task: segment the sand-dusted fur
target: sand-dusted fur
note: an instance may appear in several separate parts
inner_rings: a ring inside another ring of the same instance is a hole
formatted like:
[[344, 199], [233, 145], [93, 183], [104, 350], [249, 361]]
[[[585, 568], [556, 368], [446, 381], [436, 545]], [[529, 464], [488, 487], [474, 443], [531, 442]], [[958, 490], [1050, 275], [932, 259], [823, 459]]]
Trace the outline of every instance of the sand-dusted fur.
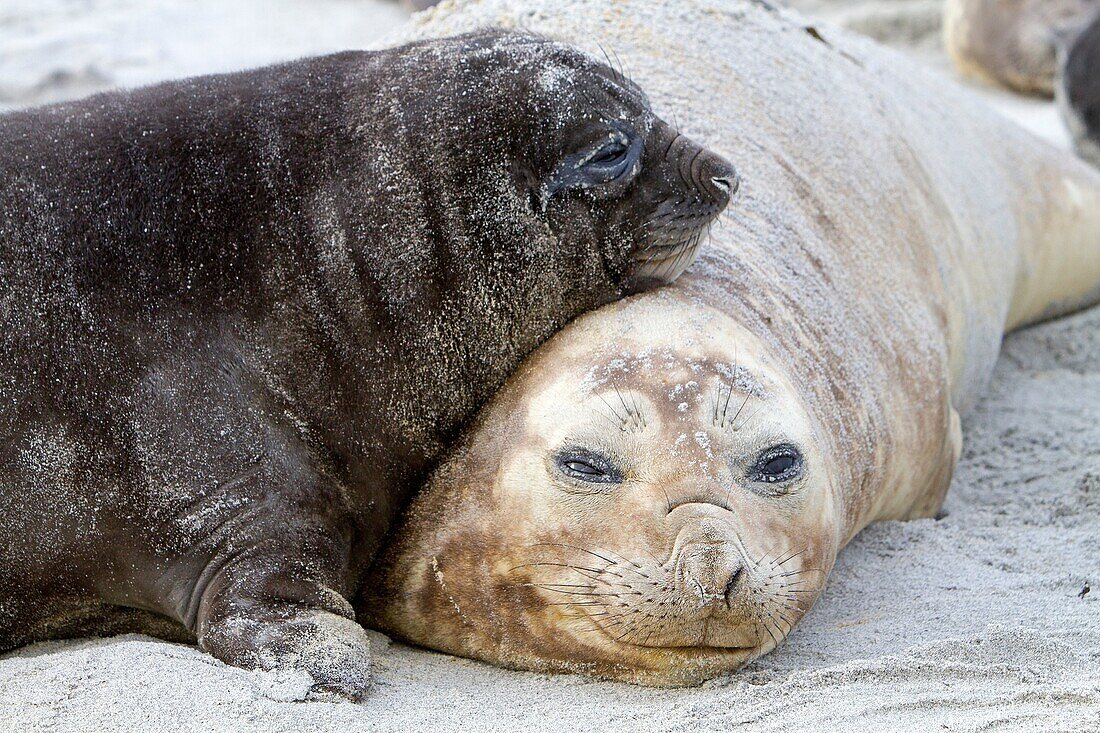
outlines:
[[732, 168], [655, 117], [643, 93], [616, 70], [562, 44], [525, 34], [488, 31], [373, 53], [351, 52], [234, 74], [198, 78], [0, 117], [0, 511], [0, 650], [42, 638], [127, 629], [191, 638], [225, 662], [252, 667], [291, 667], [312, 673], [318, 688], [356, 697], [367, 684], [368, 644], [348, 601], [392, 520], [445, 444], [528, 352], [576, 314], [675, 277], [690, 263], [704, 231], [737, 186]]
[[806, 613], [824, 586], [838, 550], [871, 521], [935, 516], [948, 488], [962, 444], [961, 419], [988, 381], [1004, 332], [1100, 298], [1100, 173], [1007, 122], [957, 89], [874, 44], [840, 31], [805, 27], [796, 16], [753, 1], [574, 0], [570, 14], [551, 14], [552, 0], [482, 0], [423, 20], [423, 33], [445, 33], [488, 22], [544, 17], [541, 29], [581, 43], [593, 37], [612, 47], [659, 107], [670, 106], [740, 164], [745, 194], [690, 273], [673, 286], [604, 307], [577, 320], [533, 354], [493, 400], [416, 500], [372, 574], [360, 611], [366, 622], [415, 643], [523, 669], [575, 671], [650, 684], [690, 684], [738, 666], [775, 648]]
[[946, 0], [944, 11], [944, 38], [946, 47], [956, 66], [963, 74], [1001, 85], [1026, 94], [1049, 96], [1054, 94], [1060, 38], [1100, 8], [1099, 0]]

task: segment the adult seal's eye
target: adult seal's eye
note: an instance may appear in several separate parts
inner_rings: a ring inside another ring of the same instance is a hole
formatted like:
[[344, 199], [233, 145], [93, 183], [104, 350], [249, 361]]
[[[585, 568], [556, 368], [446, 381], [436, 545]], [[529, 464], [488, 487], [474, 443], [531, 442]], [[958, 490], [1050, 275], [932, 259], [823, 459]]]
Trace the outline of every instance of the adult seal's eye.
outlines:
[[558, 455], [555, 460], [558, 470], [567, 477], [574, 480], [589, 483], [608, 484], [619, 483], [623, 480], [621, 474], [606, 457], [591, 451], [583, 450], [565, 451]]
[[780, 445], [768, 449], [761, 453], [750, 471], [750, 478], [755, 481], [767, 483], [780, 483], [787, 482], [801, 475], [802, 471], [802, 455], [796, 447], [789, 445]]

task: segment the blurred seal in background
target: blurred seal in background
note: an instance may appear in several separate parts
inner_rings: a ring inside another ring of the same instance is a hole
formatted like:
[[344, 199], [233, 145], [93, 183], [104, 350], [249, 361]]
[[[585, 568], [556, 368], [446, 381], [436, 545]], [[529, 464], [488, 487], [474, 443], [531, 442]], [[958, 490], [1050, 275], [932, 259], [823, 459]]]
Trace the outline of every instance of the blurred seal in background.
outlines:
[[961, 73], [1006, 87], [1022, 93], [1049, 97], [1053, 95], [1058, 64], [1058, 49], [1061, 38], [1087, 20], [1100, 5], [1100, 0], [947, 0], [944, 9], [944, 41], [950, 56]]
[[1090, 23], [1077, 33], [1071, 35], [1063, 52], [1057, 94], [1060, 109], [1073, 139], [1075, 148], [1080, 155], [1100, 167], [1100, 10], [1097, 10]]

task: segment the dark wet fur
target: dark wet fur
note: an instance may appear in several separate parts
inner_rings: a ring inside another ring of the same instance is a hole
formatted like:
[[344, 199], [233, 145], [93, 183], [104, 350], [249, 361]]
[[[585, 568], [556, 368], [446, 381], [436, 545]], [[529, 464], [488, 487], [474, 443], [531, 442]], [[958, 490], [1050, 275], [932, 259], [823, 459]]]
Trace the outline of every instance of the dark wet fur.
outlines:
[[[0, 496], [0, 650], [47, 637], [134, 629], [169, 635], [153, 613], [177, 622], [206, 649], [230, 663], [270, 668], [293, 658], [325, 689], [356, 696], [365, 686], [366, 641], [343, 627], [362, 574], [395, 516], [448, 441], [527, 353], [573, 317], [636, 288], [634, 255], [648, 242], [638, 231], [667, 199], [688, 197], [646, 138], [646, 167], [624, 195], [603, 200], [584, 192], [564, 192], [542, 213], [530, 209], [531, 188], [600, 116], [638, 116], [661, 142], [675, 134], [652, 116], [640, 90], [616, 86], [616, 73], [559, 44], [524, 35], [488, 32], [374, 53], [350, 52], [233, 74], [200, 78], [0, 116]], [[552, 63], [578, 71], [551, 99], [531, 78]], [[337, 669], [321, 640], [331, 638], [362, 655]], [[701, 165], [722, 166], [710, 153]]]

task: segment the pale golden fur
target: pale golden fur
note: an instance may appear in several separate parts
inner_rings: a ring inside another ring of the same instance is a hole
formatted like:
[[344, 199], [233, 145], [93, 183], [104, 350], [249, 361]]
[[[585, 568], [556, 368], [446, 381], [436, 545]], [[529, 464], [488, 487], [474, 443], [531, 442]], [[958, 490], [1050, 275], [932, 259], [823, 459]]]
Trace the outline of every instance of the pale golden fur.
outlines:
[[[670, 7], [653, 0], [583, 3], [591, 12], [552, 16], [548, 0], [486, 0], [429, 17], [423, 32], [440, 33], [530, 12], [549, 19], [538, 29], [582, 43], [596, 37], [612, 47], [659, 107], [672, 107], [743, 172], [744, 190], [699, 260], [677, 285], [601, 309], [574, 322], [531, 356], [479, 418], [415, 503], [383, 562], [375, 569], [361, 615], [367, 623], [416, 643], [517, 668], [574, 671], [650, 684], [689, 684], [737, 667], [777, 646], [821, 591], [838, 550], [871, 521], [934, 516], [941, 504], [961, 448], [960, 419], [986, 385], [1005, 331], [1083, 305], [1100, 295], [1100, 175], [1025, 133], [872, 43], [826, 29], [808, 33], [795, 17], [747, 2], [685, 0]], [[550, 460], [562, 446], [592, 446], [624, 466], [624, 481], [605, 491], [577, 496]], [[762, 447], [785, 441], [803, 448], [804, 475], [775, 496], [748, 480], [744, 466]], [[718, 603], [722, 578], [732, 578]]]

